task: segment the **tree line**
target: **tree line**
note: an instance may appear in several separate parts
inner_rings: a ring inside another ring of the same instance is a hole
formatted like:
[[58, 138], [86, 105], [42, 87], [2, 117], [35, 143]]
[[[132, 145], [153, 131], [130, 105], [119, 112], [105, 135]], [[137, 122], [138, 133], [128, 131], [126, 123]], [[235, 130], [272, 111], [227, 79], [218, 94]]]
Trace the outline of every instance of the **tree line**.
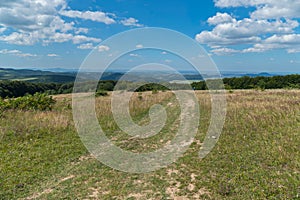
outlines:
[[[247, 76], [238, 78], [224, 78], [223, 81], [226, 89], [295, 89], [300, 89], [300, 75], [288, 75], [286, 76], [260, 77], [251, 77]], [[51, 95], [73, 93], [74, 83], [34, 83], [18, 81], [0, 81], [0, 97], [5, 98], [9, 98], [25, 96], [27, 94], [32, 95], [36, 93], [46, 93]], [[157, 83], [147, 83], [142, 86], [135, 89], [138, 92], [158, 90], [168, 90], [168, 88], [177, 89], [189, 89], [190, 85], [174, 83], [174, 84], [169, 83], [165, 83], [164, 85]], [[141, 85], [137, 83], [127, 82], [126, 81], [119, 83], [117, 81], [99, 81], [97, 88], [97, 91], [113, 91], [115, 87], [118, 83], [118, 89], [135, 88], [131, 85]], [[96, 83], [91, 81], [89, 82], [80, 83], [80, 88], [75, 92], [93, 92], [93, 87]], [[191, 83], [191, 86], [194, 90], [207, 90], [207, 82], [203, 81]], [[211, 84], [215, 80], [207, 80]], [[215, 82], [219, 84], [221, 82], [217, 81]]]
[[[0, 81], [0, 97], [3, 98], [13, 98], [20, 97], [28, 95], [33, 95], [37, 93], [46, 93], [50, 95], [62, 94], [66, 94], [71, 93], [73, 92], [74, 84], [75, 83], [34, 83], [22, 81]], [[115, 81], [100, 81], [98, 84], [97, 90], [99, 90], [112, 91], [117, 82]], [[77, 92], [85, 92], [90, 91], [95, 82], [86, 82], [81, 84], [81, 90]]]
[[[300, 89], [300, 75], [285, 75], [287, 76], [283, 76], [261, 77], [255, 77], [243, 76], [245, 77], [224, 78], [223, 81], [224, 85], [226, 89]], [[196, 82], [192, 83], [192, 87], [196, 90], [205, 90], [207, 89], [207, 85], [205, 81], [200, 81], [202, 82]]]

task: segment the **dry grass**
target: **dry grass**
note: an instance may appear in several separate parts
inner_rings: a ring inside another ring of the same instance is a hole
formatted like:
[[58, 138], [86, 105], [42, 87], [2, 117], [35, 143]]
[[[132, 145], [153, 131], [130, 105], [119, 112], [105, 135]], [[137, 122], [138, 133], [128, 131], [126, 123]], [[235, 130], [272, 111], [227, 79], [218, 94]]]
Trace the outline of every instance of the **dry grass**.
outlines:
[[[129, 104], [129, 108], [132, 115], [134, 116], [144, 112], [148, 110], [152, 105], [157, 104], [169, 99], [173, 96], [173, 93], [169, 92], [161, 92], [157, 94], [152, 94], [152, 92], [145, 92], [143, 93], [132, 93], [131, 99]], [[110, 95], [106, 97], [97, 98], [96, 101], [96, 111], [99, 118], [111, 115], [111, 99], [112, 97], [110, 92]]]
[[[228, 111], [225, 125], [220, 140], [212, 152], [204, 160], [199, 160], [198, 153], [210, 121], [210, 110], [211, 102], [209, 94], [205, 91], [197, 91], [201, 112], [201, 117], [199, 130], [194, 142], [184, 156], [167, 168], [146, 174], [128, 174], [111, 169], [101, 164], [87, 153], [76, 133], [72, 119], [72, 112], [69, 106], [71, 102], [70, 95], [64, 95], [54, 96], [58, 103], [54, 111], [44, 112], [32, 112], [6, 111], [0, 121], [0, 138], [3, 133], [0, 150], [0, 199], [24, 199], [28, 198], [39, 199], [296, 199], [300, 197], [300, 136], [300, 90], [236, 91], [227, 95]], [[108, 132], [108, 136], [123, 148], [135, 151], [145, 148], [159, 148], [161, 143], [169, 141], [176, 128], [170, 127], [159, 136], [145, 141], [127, 140], [123, 133], [119, 133], [110, 111], [110, 96], [96, 98], [96, 108], [99, 121]], [[147, 119], [149, 107], [158, 102], [169, 108], [171, 118], [176, 118], [177, 112], [172, 93], [168, 92], [162, 92], [158, 94], [146, 93], [135, 93], [130, 102], [130, 109], [132, 117], [138, 122]], [[171, 120], [168, 125], [176, 125], [175, 121]]]
[[25, 134], [25, 135], [31, 132], [33, 128], [35, 131], [41, 130], [57, 130], [66, 129], [73, 124], [69, 114], [62, 113], [57, 111], [43, 111], [45, 112], [37, 111], [15, 111], [13, 112], [7, 112], [4, 123], [0, 128], [1, 132], [13, 132], [16, 134], [21, 134], [19, 135]]

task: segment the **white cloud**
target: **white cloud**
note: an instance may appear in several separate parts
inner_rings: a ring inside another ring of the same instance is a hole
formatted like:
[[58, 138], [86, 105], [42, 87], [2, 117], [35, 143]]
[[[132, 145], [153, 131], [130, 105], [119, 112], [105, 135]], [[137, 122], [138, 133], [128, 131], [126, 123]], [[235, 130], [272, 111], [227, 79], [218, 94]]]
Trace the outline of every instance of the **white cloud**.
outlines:
[[105, 23], [106, 24], [113, 24], [117, 22], [109, 16], [108, 14], [103, 12], [97, 11], [94, 12], [90, 11], [85, 11], [85, 12], [73, 10], [64, 10], [59, 13], [62, 15], [71, 18], [78, 18], [86, 20], [88, 20]]
[[86, 42], [92, 42], [97, 43], [101, 42], [101, 39], [90, 37], [89, 37], [82, 35], [77, 35], [73, 37], [72, 40], [74, 44], [78, 44]]
[[110, 47], [103, 45], [101, 45], [97, 47], [98, 51], [100, 52], [109, 51], [110, 49]]
[[37, 57], [37, 54], [23, 53], [19, 54], [16, 54], [16, 56], [23, 57]]
[[140, 24], [139, 25], [139, 20], [136, 19], [131, 17], [132, 18], [125, 19], [120, 21], [120, 23], [124, 25], [125, 26], [130, 26], [141, 27], [144, 25]]
[[258, 36], [246, 37], [241, 37], [237, 36], [236, 38], [227, 38], [222, 35], [218, 33], [206, 31], [203, 31], [203, 32], [197, 35], [196, 38], [197, 41], [203, 44], [207, 44], [211, 46], [219, 46], [230, 45], [247, 44], [256, 43], [261, 41], [261, 38], [257, 37]]
[[32, 45], [37, 42], [39, 41], [38, 33], [37, 32], [29, 33], [24, 33], [14, 32], [9, 35], [0, 36], [0, 40], [6, 42], [10, 44], [25, 45]]
[[240, 51], [241, 50], [237, 50], [228, 48], [217, 48], [219, 49], [215, 49], [211, 50], [211, 52], [217, 55], [226, 55], [230, 54], [239, 53]]
[[129, 56], [134, 57], [140, 57], [140, 55], [138, 54], [132, 54], [134, 53], [130, 54]]
[[74, 27], [75, 23], [73, 22], [67, 23], [59, 17], [57, 16], [56, 16], [52, 19], [54, 20], [50, 23], [49, 27], [45, 27], [43, 28], [44, 32], [51, 32], [49, 33], [53, 32], [58, 31], [65, 33], [71, 31], [77, 31], [81, 28], [78, 29]]
[[223, 8], [228, 7], [240, 7], [244, 6], [242, 7], [249, 6], [254, 6], [258, 5], [263, 4], [263, 2], [269, 1], [267, 0], [214, 0], [216, 6], [219, 7]]
[[277, 44], [276, 43], [288, 45], [293, 45], [298, 44], [299, 46], [300, 42], [300, 34], [290, 34], [288, 35], [274, 35], [270, 37], [265, 40], [266, 43], [275, 44], [273, 43]]
[[261, 45], [257, 44], [255, 45], [253, 46], [255, 47], [251, 47], [243, 50], [242, 52], [245, 53], [259, 53], [264, 52], [268, 49], [261, 47]]
[[46, 56], [51, 57], [58, 57], [60, 55], [54, 54], [49, 54]]
[[34, 57], [38, 56], [36, 54], [24, 53], [22, 51], [18, 50], [14, 49], [16, 50], [1, 49], [3, 50], [0, 50], [0, 54], [7, 54], [16, 56], [21, 57]]
[[80, 27], [76, 27], [74, 22], [67, 23], [59, 16], [59, 11], [65, 9], [67, 5], [65, 0], [55, 0], [51, 1], [43, 0], [32, 0], [28, 1], [20, 0], [16, 0], [12, 1], [8, 1], [4, 3], [0, 3], [0, 25], [13, 30], [13, 32], [7, 35], [1, 35], [0, 40], [11, 44], [24, 45], [32, 45], [39, 42], [46, 44], [53, 42], [59, 42], [57, 43], [72, 41], [75, 43], [90, 41], [99, 42], [99, 39], [92, 38], [77, 34], [89, 32], [88, 30]]
[[83, 33], [87, 34], [89, 31], [89, 29], [87, 28], [79, 28], [74, 32], [77, 34]]
[[94, 45], [91, 43], [85, 43], [87, 44], [82, 44], [77, 47], [79, 49], [85, 49], [83, 50], [90, 49], [94, 49]]
[[14, 32], [9, 35], [1, 36], [0, 35], [0, 40], [4, 41], [11, 44], [24, 45], [32, 45], [38, 42], [42, 41], [42, 43], [46, 45], [53, 42], [57, 43], [61, 43], [71, 41], [75, 44], [77, 44], [87, 42], [93, 42], [98, 43], [102, 40], [101, 39], [90, 37], [89, 37], [82, 35], [74, 35], [71, 33], [51, 32], [47, 32], [47, 30], [43, 31], [25, 32], [18, 33], [20, 32]]
[[273, 21], [265, 20], [259, 20], [248, 18], [244, 18], [246, 19], [238, 20], [234, 19], [230, 22], [221, 23], [217, 23], [212, 31], [204, 31], [197, 35], [196, 36], [196, 40], [202, 43], [210, 45], [228, 45], [245, 44], [249, 44], [256, 43], [261, 41], [260, 35], [271, 34], [280, 33], [278, 34], [292, 33], [294, 28], [298, 27], [299, 23], [294, 20], [284, 20], [286, 21], [278, 20]]
[[165, 51], [164, 51], [160, 54], [165, 55], [169, 54]]
[[267, 4], [261, 7], [260, 7], [254, 12], [250, 15], [254, 18], [278, 18], [282, 17], [289, 18], [299, 18], [300, 16], [300, 2], [296, 0], [294, 1], [278, 1], [272, 5], [273, 4]]
[[287, 35], [274, 35], [264, 40], [257, 44], [254, 44], [253, 47], [248, 48], [240, 50], [237, 50], [224, 47], [225, 48], [216, 48], [210, 51], [213, 53], [217, 55], [221, 55], [239, 53], [259, 53], [264, 52], [275, 49], [284, 49], [289, 53], [299, 53], [300, 51], [300, 34], [291, 34]]
[[73, 35], [69, 33], [68, 34], [66, 33], [54, 33], [54, 34], [50, 36], [48, 40], [45, 41], [45, 43], [50, 43], [52, 42], [61, 43], [69, 41], [73, 39]]
[[228, 23], [236, 21], [236, 20], [231, 17], [228, 13], [219, 13], [219, 12], [214, 16], [209, 18], [207, 21], [209, 24], [214, 25], [225, 23]]
[[246, 52], [262, 52], [275, 49], [287, 49], [285, 50], [289, 53], [296, 53], [300, 52], [300, 34], [290, 34], [286, 35], [274, 35], [266, 39], [260, 43], [258, 44], [256, 44], [251, 48], [243, 50]]
[[291, 48], [286, 51], [291, 54], [294, 53], [300, 53], [300, 46], [292, 48]]
[[56, 0], [52, 1], [42, 0], [32, 0], [28, 1], [22, 0], [15, 0], [11, 1], [4, 2], [0, 4], [0, 23], [2, 26], [9, 27], [20, 30], [25, 31], [39, 30], [50, 26], [51, 22], [54, 20], [57, 13], [57, 9], [59, 9], [65, 6], [65, 0]]
[[[94, 43], [84, 43], [86, 44], [82, 44], [77, 47], [79, 49], [87, 50], [88, 49], [96, 49], [100, 52], [102, 52], [109, 51], [110, 49], [110, 47], [105, 45], [101, 45], [96, 47], [92, 44]], [[110, 56], [112, 56], [111, 54]]]
[[1, 51], [0, 49], [0, 54], [17, 54], [22, 52], [19, 50], [14, 50], [2, 49]]
[[290, 60], [290, 63], [293, 64], [298, 64], [296, 65], [300, 64], [300, 61], [294, 60]]
[[140, 49], [144, 47], [143, 46], [142, 44], [138, 44], [137, 46], [136, 44], [136, 48]]
[[248, 6], [256, 7], [256, 9], [251, 15], [252, 18], [263, 18], [267, 19], [286, 18], [299, 18], [300, 16], [300, 1], [296, 0], [215, 0], [215, 5], [218, 7], [224, 8], [229, 7], [250, 7]]
[[[238, 7], [253, 7], [255, 10], [249, 13], [249, 17], [241, 19], [236, 19], [227, 13], [216, 13], [215, 16], [208, 18], [207, 23], [215, 27], [210, 31], [203, 31], [196, 35], [196, 40], [202, 44], [206, 44], [212, 48], [211, 52], [220, 55], [230, 53], [248, 53], [263, 52], [275, 49], [284, 49], [290, 53], [294, 53], [299, 52], [300, 49], [298, 41], [299, 34], [296, 34], [296, 30], [299, 26], [298, 18], [300, 18], [300, 1], [286, 0], [276, 1], [278, 0], [214, 0], [216, 6], [221, 8]], [[253, 46], [240, 50], [235, 50], [228, 46], [237, 46], [247, 44]]]
[[0, 34], [6, 31], [8, 29], [5, 27], [1, 27], [0, 30]]
[[[50, 1], [46, 0], [12, 0], [10, 1], [0, 1], [0, 40], [10, 44], [23, 45], [33, 45], [37, 43], [41, 43], [45, 45], [52, 43], [73, 42], [74, 44], [85, 43], [97, 43], [102, 41], [98, 38], [87, 36], [89, 29], [81, 27], [80, 26], [81, 21], [75, 21], [75, 18], [108, 24], [113, 24], [122, 21], [124, 25], [139, 26], [138, 20], [131, 18], [126, 20], [122, 20], [113, 14], [97, 11], [84, 11], [72, 10], [68, 5], [66, 0], [54, 0]], [[68, 22], [61, 17], [69, 17]], [[9, 33], [5, 34], [6, 29], [10, 29]], [[69, 22], [69, 20], [74, 18], [74, 21]]]

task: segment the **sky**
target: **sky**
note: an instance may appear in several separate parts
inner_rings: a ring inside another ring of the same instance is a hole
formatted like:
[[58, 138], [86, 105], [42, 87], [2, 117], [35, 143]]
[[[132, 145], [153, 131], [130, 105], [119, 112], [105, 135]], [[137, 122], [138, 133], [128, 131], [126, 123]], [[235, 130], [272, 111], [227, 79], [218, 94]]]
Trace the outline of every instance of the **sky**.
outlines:
[[[45, 69], [55, 68], [78, 69], [88, 54], [94, 49], [100, 51], [109, 51], [111, 48], [100, 43], [116, 34], [132, 29], [150, 27], [159, 27], [174, 30], [186, 35], [202, 45], [221, 71], [258, 72], [281, 72], [300, 73], [300, 1], [294, 0], [201, 0], [153, 0], [149, 1], [141, 0], [41, 0], [0, 0], [0, 67]], [[146, 53], [133, 52], [122, 62], [131, 62], [135, 59], [141, 59]], [[176, 59], [164, 53], [158, 55], [167, 64], [176, 63]], [[163, 54], [167, 58], [162, 58]]]

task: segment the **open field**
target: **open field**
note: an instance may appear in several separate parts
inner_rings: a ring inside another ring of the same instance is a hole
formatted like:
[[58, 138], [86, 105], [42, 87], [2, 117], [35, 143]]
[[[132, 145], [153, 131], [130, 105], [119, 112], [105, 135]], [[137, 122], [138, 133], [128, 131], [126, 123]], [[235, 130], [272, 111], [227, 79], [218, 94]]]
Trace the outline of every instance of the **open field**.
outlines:
[[[200, 127], [194, 142], [186, 153], [175, 163], [166, 168], [148, 174], [130, 174], [114, 170], [100, 163], [89, 154], [83, 145], [76, 131], [72, 120], [71, 95], [61, 95], [53, 97], [58, 101], [53, 111], [6, 111], [0, 115], [0, 199], [151, 199], [300, 199], [300, 90], [268, 90], [264, 91], [246, 90], [237, 90], [227, 95], [228, 108], [225, 126], [218, 144], [208, 156], [201, 161], [198, 157], [198, 152], [209, 125], [211, 103], [207, 91], [197, 91], [201, 112]], [[171, 92], [162, 92], [158, 94], [146, 93], [135, 93], [130, 104], [131, 115], [136, 123], [145, 124], [149, 121], [147, 113], [150, 106], [156, 103], [160, 103], [166, 107], [168, 118], [167, 123], [159, 135], [145, 140], [133, 139], [120, 131], [114, 122], [109, 108], [110, 104], [110, 97], [99, 97], [96, 101], [96, 109], [99, 121], [108, 136], [114, 143], [123, 148], [134, 152], [149, 151], [159, 148], [173, 138], [179, 114], [178, 106]]]

